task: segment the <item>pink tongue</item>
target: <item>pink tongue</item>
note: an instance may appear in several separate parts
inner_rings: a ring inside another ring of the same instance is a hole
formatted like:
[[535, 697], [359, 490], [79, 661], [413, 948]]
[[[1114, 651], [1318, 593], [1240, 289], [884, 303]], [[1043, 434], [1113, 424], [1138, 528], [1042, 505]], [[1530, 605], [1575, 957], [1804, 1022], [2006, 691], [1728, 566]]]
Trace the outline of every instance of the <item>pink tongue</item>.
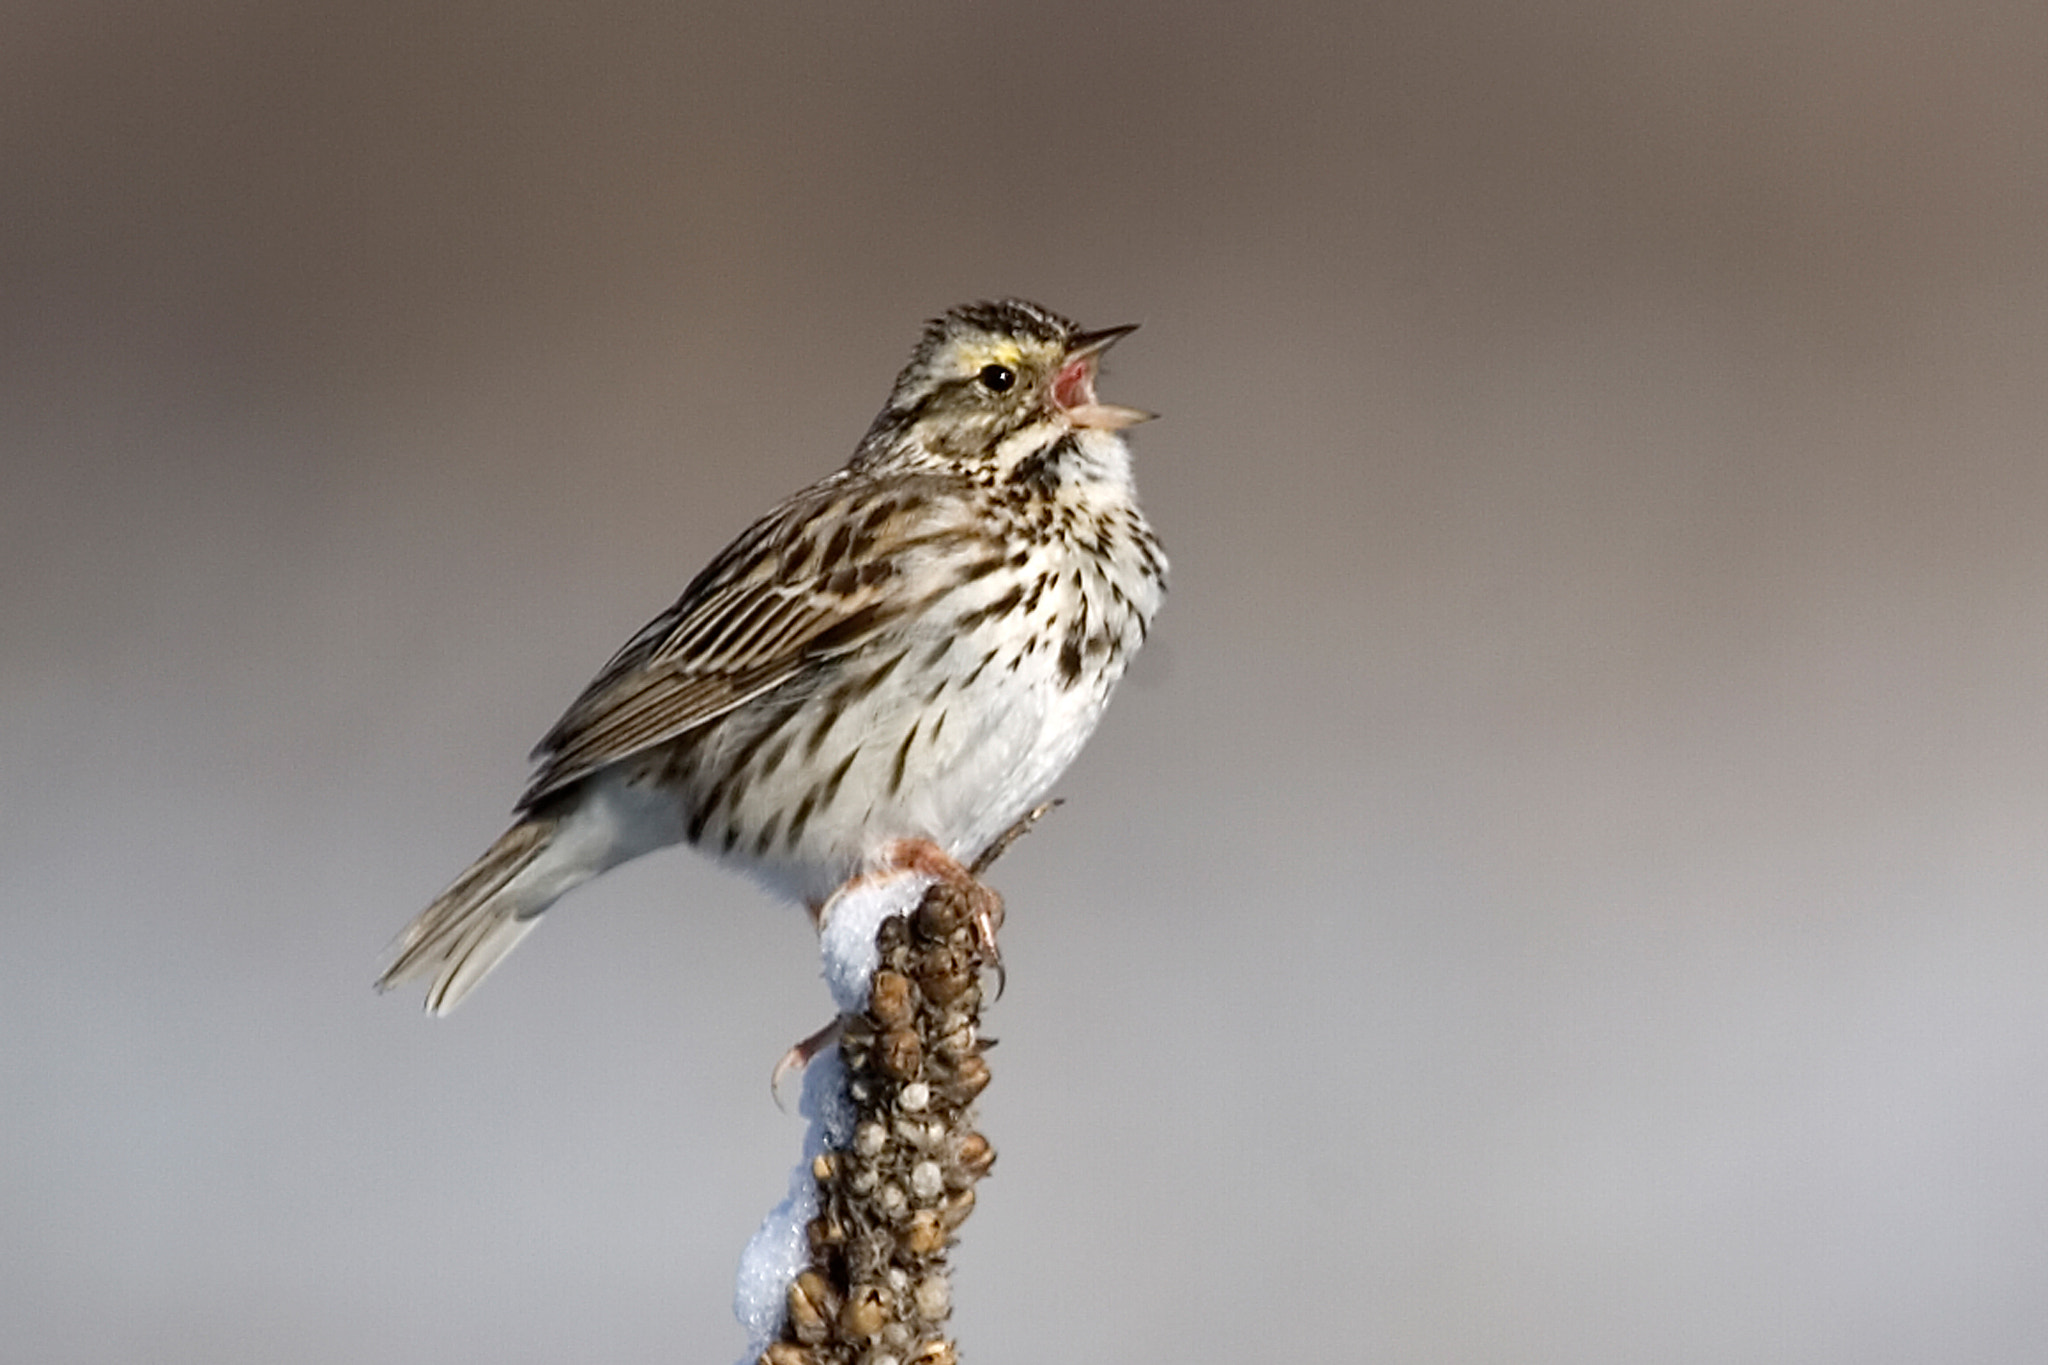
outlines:
[[1061, 370], [1056, 377], [1053, 389], [1054, 401], [1063, 409], [1071, 409], [1095, 401], [1092, 388], [1093, 364], [1088, 358], [1071, 362]]

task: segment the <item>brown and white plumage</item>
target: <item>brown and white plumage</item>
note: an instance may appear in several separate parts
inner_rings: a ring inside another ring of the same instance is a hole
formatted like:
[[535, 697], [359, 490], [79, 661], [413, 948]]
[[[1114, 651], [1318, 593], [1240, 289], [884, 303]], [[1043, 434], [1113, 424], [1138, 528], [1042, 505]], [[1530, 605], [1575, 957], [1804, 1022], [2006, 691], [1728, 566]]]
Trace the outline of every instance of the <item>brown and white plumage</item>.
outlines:
[[1147, 415], [1097, 401], [1092, 387], [1101, 352], [1131, 328], [1089, 334], [1038, 305], [1009, 300], [957, 308], [932, 323], [850, 463], [768, 512], [705, 569], [675, 603], [621, 648], [543, 739], [513, 828], [405, 931], [381, 987], [432, 972], [428, 1008], [450, 1009], [567, 889], [650, 849], [686, 840], [811, 906], [907, 841], [969, 859], [1039, 800], [1086, 740], [1163, 597], [1165, 558], [1136, 504], [1123, 430]]

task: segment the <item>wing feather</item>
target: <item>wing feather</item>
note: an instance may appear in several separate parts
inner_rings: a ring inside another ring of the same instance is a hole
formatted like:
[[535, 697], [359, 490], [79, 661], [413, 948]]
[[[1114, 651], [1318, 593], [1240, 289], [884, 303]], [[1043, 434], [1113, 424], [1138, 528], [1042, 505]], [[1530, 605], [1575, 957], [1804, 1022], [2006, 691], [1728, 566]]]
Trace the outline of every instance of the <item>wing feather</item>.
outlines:
[[[628, 641], [541, 740], [533, 755], [539, 767], [519, 806], [527, 810], [546, 796], [624, 758], [685, 734], [784, 684], [815, 659], [857, 649], [922, 603], [915, 558], [962, 534], [942, 527], [934, 489], [913, 482], [885, 492], [854, 484], [843, 472], [797, 495], [759, 521], [698, 576], [677, 602]], [[852, 566], [821, 551], [821, 542], [858, 510], [866, 549]], [[876, 515], [876, 504], [894, 505], [887, 516]]]

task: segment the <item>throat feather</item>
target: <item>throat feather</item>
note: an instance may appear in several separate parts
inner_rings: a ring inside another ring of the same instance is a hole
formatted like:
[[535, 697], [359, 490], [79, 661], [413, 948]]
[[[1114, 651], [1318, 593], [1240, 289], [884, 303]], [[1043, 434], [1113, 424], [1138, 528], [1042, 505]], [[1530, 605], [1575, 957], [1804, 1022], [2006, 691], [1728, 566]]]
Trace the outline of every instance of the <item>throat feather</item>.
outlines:
[[1060, 467], [1063, 461], [1080, 453], [1074, 433], [1067, 432], [1056, 439], [1037, 448], [1016, 463], [1009, 477], [1012, 484], [1040, 489], [1049, 492], [1060, 484]]

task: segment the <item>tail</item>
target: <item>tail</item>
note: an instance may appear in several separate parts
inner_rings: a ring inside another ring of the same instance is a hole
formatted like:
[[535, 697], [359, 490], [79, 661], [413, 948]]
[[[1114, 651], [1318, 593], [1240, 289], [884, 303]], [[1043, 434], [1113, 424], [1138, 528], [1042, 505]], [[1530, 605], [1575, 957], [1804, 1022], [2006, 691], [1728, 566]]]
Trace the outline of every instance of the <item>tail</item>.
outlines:
[[557, 821], [529, 816], [511, 827], [474, 865], [411, 922], [398, 939], [393, 962], [376, 983], [380, 992], [432, 971], [434, 976], [425, 1001], [428, 1013], [447, 1014], [537, 925], [539, 915], [566, 889], [558, 878], [529, 876], [555, 839]]

